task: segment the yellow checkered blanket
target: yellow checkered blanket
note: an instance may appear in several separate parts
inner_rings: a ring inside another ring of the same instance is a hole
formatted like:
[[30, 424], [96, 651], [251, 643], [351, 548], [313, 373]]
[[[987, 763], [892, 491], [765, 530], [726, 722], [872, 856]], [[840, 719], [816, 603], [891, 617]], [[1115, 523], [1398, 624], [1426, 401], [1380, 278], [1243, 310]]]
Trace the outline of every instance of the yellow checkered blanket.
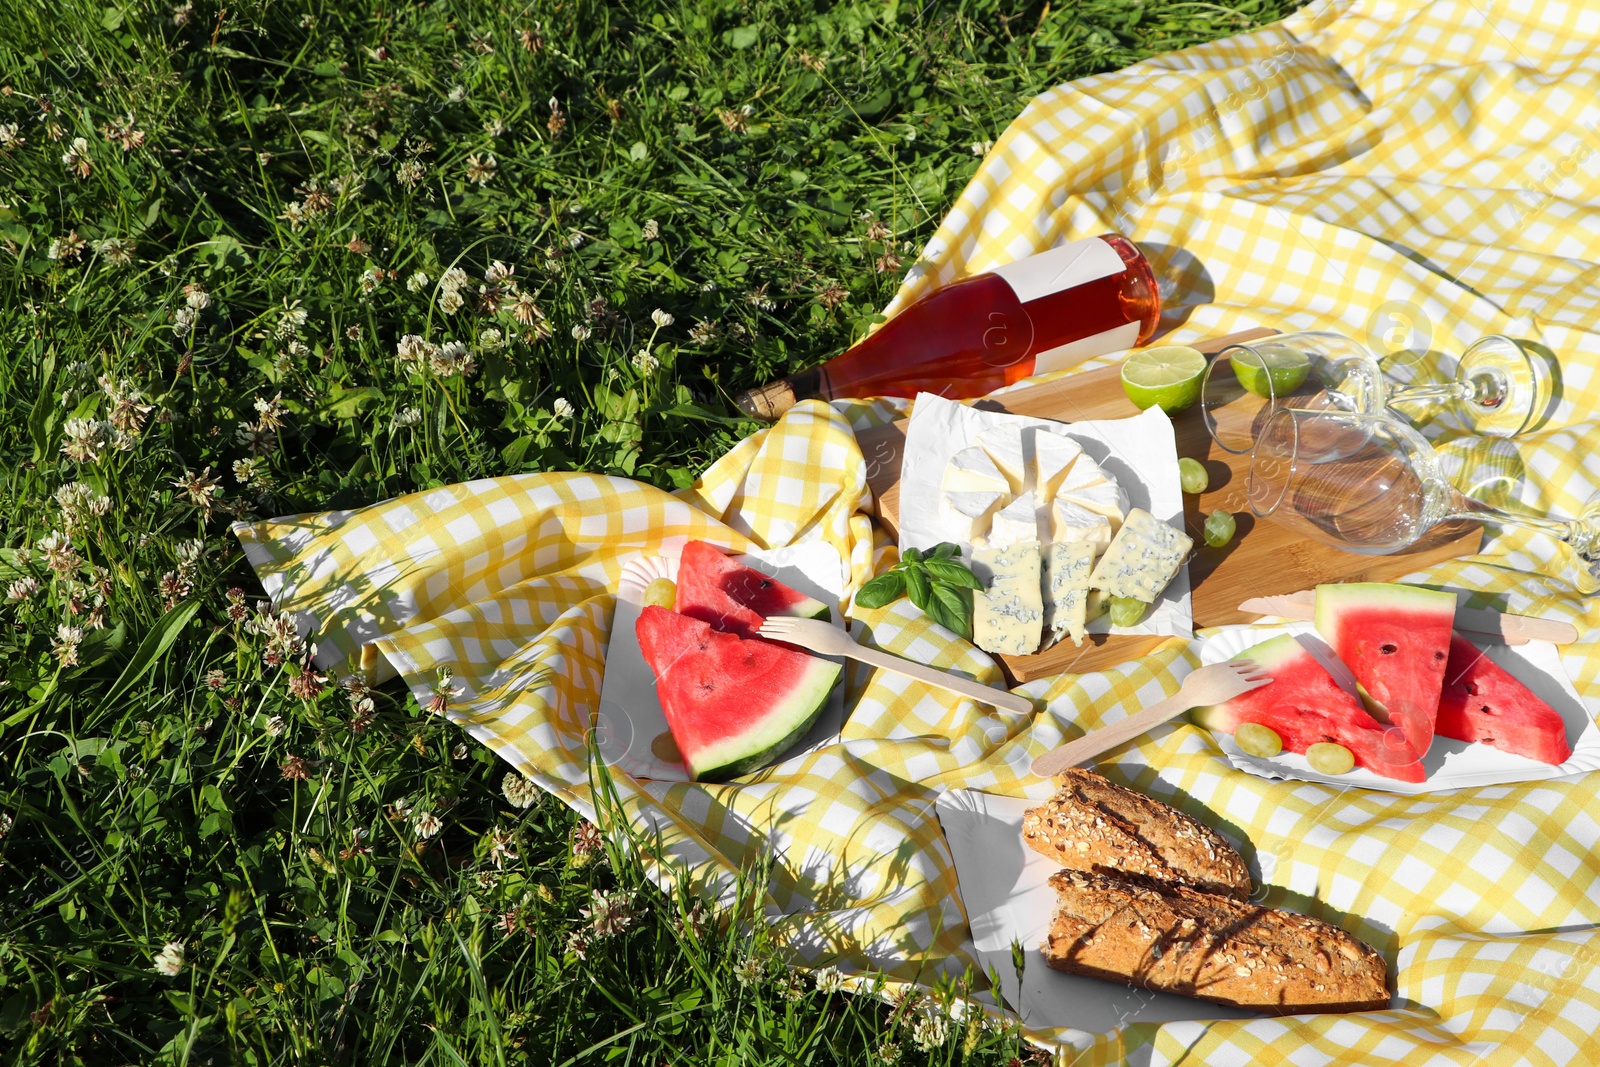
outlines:
[[[1176, 341], [1260, 326], [1342, 329], [1378, 348], [1457, 352], [1483, 332], [1509, 333], [1548, 356], [1554, 382], [1533, 432], [1494, 444], [1458, 439], [1438, 420], [1425, 425], [1460, 479], [1502, 478], [1511, 501], [1570, 515], [1600, 486], [1600, 379], [1600, 104], [1600, 10], [1579, 4], [1361, 3], [1314, 4], [1281, 24], [1056, 88], [1035, 100], [997, 143], [908, 278], [896, 307], [934, 282], [1112, 228], [1134, 237], [1157, 261]], [[321, 632], [321, 657], [344, 674], [380, 653], [425, 700], [440, 665], [456, 671], [451, 717], [547, 789], [592, 812], [585, 737], [600, 692], [620, 561], [673, 535], [702, 538], [735, 550], [823, 539], [838, 549], [858, 585], [892, 550], [867, 520], [866, 467], [853, 430], [895, 414], [896, 405], [808, 403], [736, 447], [688, 490], [673, 495], [626, 480], [577, 474], [515, 476], [441, 488], [364, 508], [266, 521], [237, 531], [274, 602]], [[1110, 1034], [1040, 1033], [1087, 1051], [1080, 1061], [1360, 1064], [1597, 1062], [1600, 1058], [1600, 777], [1409, 797], [1256, 778], [1231, 769], [1207, 733], [1181, 723], [1155, 732], [1101, 771], [1234, 833], [1261, 873], [1266, 898], [1337, 922], [1387, 955], [1401, 1008], [1364, 1015], [1130, 1026]], [[847, 674], [850, 718], [838, 743], [733, 785], [618, 780], [622, 803], [638, 824], [659, 830], [667, 855], [717, 885], [765, 854], [776, 858], [767, 899], [775, 930], [801, 961], [916, 980], [974, 963], [952, 862], [932, 807], [937, 791], [955, 786], [1037, 798], [1051, 789], [1024, 772], [1033, 755], [1173, 691], [1195, 658], [1179, 639], [1152, 656], [1105, 673], [1030, 683], [1047, 712], [1011, 718], [926, 688]], [[1584, 636], [1563, 661], [1585, 699], [1600, 699], [1600, 608], [1563, 545], [1524, 531], [1491, 531], [1482, 555], [1434, 568], [1418, 579], [1479, 591], [1483, 605], [1570, 619]], [[985, 654], [938, 631], [903, 603], [855, 615], [880, 646], [997, 679]]]

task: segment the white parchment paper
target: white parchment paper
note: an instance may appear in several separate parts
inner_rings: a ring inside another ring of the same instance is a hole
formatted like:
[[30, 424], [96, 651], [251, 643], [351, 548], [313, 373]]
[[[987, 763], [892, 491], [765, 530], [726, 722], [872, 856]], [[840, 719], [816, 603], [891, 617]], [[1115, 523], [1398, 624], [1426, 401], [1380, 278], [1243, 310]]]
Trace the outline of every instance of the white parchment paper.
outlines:
[[[925, 549], [944, 541], [960, 543], [968, 554], [971, 546], [962, 541], [940, 506], [940, 485], [948, 461], [961, 449], [975, 443], [978, 432], [1002, 425], [1043, 428], [1072, 438], [1122, 487], [1131, 507], [1143, 508], [1157, 518], [1184, 530], [1183, 504], [1174, 432], [1169, 418], [1156, 406], [1128, 419], [1066, 423], [983, 410], [924, 392], [917, 397], [906, 433], [900, 482], [899, 547]], [[1189, 578], [1184, 567], [1138, 626], [1112, 627], [1106, 614], [1088, 624], [1088, 632], [1191, 637], [1193, 632]]]

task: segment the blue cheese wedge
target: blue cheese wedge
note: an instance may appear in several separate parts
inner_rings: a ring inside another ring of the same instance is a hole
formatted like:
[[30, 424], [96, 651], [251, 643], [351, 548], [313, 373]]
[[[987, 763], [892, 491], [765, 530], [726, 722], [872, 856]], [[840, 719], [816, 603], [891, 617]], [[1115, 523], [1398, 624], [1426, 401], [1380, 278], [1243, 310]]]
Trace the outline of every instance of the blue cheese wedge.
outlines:
[[1076, 461], [1084, 457], [1082, 447], [1071, 438], [1042, 429], [1036, 428], [1033, 437], [1034, 473], [1034, 491], [1040, 500], [1047, 501], [1056, 496], [1061, 484]]
[[993, 513], [1008, 501], [1007, 495], [999, 492], [946, 492], [941, 495], [946, 517], [957, 540], [969, 545], [988, 536]]
[[958, 451], [948, 463], [941, 484], [941, 491], [945, 493], [979, 493], [990, 492], [1009, 495], [1013, 490], [1007, 478], [983, 449], [976, 446], [969, 446]]
[[1044, 609], [1043, 626], [1050, 636], [1050, 644], [1059, 641], [1064, 634], [1072, 638], [1074, 645], [1080, 646], [1086, 633], [1088, 599], [1091, 593], [1089, 581], [1098, 551], [1098, 545], [1084, 541], [1066, 543], [1058, 540], [1050, 545], [1043, 557], [1042, 571]]
[[1041, 590], [1041, 560], [1039, 543], [1035, 540], [998, 547], [975, 548], [973, 552], [972, 570], [986, 588], [974, 592], [973, 633], [977, 647], [994, 654], [1023, 655], [1035, 652], [1039, 647], [1043, 632], [1044, 605]]
[[1121, 529], [1100, 558], [1090, 578], [1091, 586], [1109, 596], [1130, 597], [1153, 604], [1182, 567], [1193, 544], [1192, 539], [1171, 525], [1156, 519], [1146, 511], [1136, 508], [1129, 512]]
[[976, 437], [977, 444], [985, 451], [1008, 480], [1011, 493], [1022, 493], [1028, 486], [1028, 465], [1024, 446], [1022, 426], [1002, 425], [981, 431]]

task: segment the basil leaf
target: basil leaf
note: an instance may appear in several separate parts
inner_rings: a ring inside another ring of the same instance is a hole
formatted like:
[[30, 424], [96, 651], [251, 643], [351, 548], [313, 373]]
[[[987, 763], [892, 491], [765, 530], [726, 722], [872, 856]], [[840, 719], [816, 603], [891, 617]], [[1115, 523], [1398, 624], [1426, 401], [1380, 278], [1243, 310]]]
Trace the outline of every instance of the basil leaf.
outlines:
[[931, 554], [931, 558], [937, 560], [944, 560], [953, 558], [959, 554], [959, 546], [953, 543], [947, 542], [943, 542], [933, 547]]
[[916, 563], [920, 562], [924, 559], [924, 555], [922, 551], [915, 548], [907, 548], [902, 552], [901, 557], [903, 563]]
[[913, 604], [920, 609], [927, 613], [931, 597], [931, 584], [920, 567], [909, 567], [904, 570], [905, 580], [909, 596]]
[[905, 595], [906, 584], [902, 571], [891, 570], [866, 582], [857, 593], [855, 599], [857, 605], [870, 609], [883, 607]]
[[972, 606], [970, 593], [940, 582], [934, 585], [928, 613], [942, 626], [961, 637], [971, 639]]
[[929, 577], [956, 587], [977, 590], [984, 589], [983, 584], [970, 569], [958, 562], [947, 560], [934, 559], [926, 561], [923, 565]]

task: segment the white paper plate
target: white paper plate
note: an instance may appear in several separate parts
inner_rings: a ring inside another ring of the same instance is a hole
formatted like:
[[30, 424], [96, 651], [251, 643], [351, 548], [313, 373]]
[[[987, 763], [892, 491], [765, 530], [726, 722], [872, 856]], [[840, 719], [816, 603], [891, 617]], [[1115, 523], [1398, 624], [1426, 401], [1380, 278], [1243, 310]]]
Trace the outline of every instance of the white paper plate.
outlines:
[[[689, 781], [686, 769], [680, 761], [656, 693], [654, 674], [640, 652], [635, 629], [646, 586], [657, 577], [677, 578], [680, 546], [671, 546], [657, 554], [637, 556], [623, 565], [595, 728], [596, 748], [607, 765], [638, 778], [671, 781]], [[831, 606], [836, 625], [842, 625], [838, 608], [845, 588], [840, 554], [827, 542], [811, 542], [786, 548], [754, 552], [733, 558]], [[844, 722], [844, 686], [836, 686], [823, 713], [808, 734], [786, 755], [785, 763], [835, 741]]]
[[[1072, 1028], [1086, 1035], [1104, 1033], [1128, 1023], [1255, 1018], [1254, 1013], [1172, 994], [1160, 993], [1087, 977], [1066, 974], [1049, 968], [1038, 951], [1055, 909], [1056, 894], [1047, 881], [1062, 867], [1026, 846], [1022, 839], [1023, 812], [1041, 801], [1004, 797], [956, 788], [939, 794], [935, 806], [955, 863], [959, 889], [972, 933], [973, 945], [984, 968], [998, 975], [1004, 1000], [1019, 1014], [1023, 1026], [1034, 1029]], [[1019, 945], [1025, 961], [1020, 983], [1013, 961], [1012, 944]]]
[[[1590, 706], [1577, 693], [1563, 669], [1557, 647], [1549, 642], [1531, 642], [1521, 646], [1481, 645], [1486, 654], [1562, 715], [1573, 752], [1567, 763], [1555, 767], [1486, 745], [1436, 736], [1423, 762], [1427, 777], [1423, 783], [1400, 782], [1359, 767], [1344, 775], [1325, 775], [1312, 770], [1304, 756], [1286, 753], [1268, 759], [1245, 754], [1227, 733], [1213, 735], [1234, 767], [1265, 778], [1301, 780], [1343, 787], [1358, 787], [1410, 795], [1460, 788], [1544, 780], [1600, 770], [1600, 727], [1596, 727]], [[1355, 678], [1318, 638], [1311, 622], [1297, 622], [1278, 627], [1225, 627], [1206, 639], [1200, 649], [1200, 659], [1207, 664], [1227, 661], [1253, 645], [1284, 633], [1294, 634], [1326, 666], [1340, 686], [1355, 694]]]

